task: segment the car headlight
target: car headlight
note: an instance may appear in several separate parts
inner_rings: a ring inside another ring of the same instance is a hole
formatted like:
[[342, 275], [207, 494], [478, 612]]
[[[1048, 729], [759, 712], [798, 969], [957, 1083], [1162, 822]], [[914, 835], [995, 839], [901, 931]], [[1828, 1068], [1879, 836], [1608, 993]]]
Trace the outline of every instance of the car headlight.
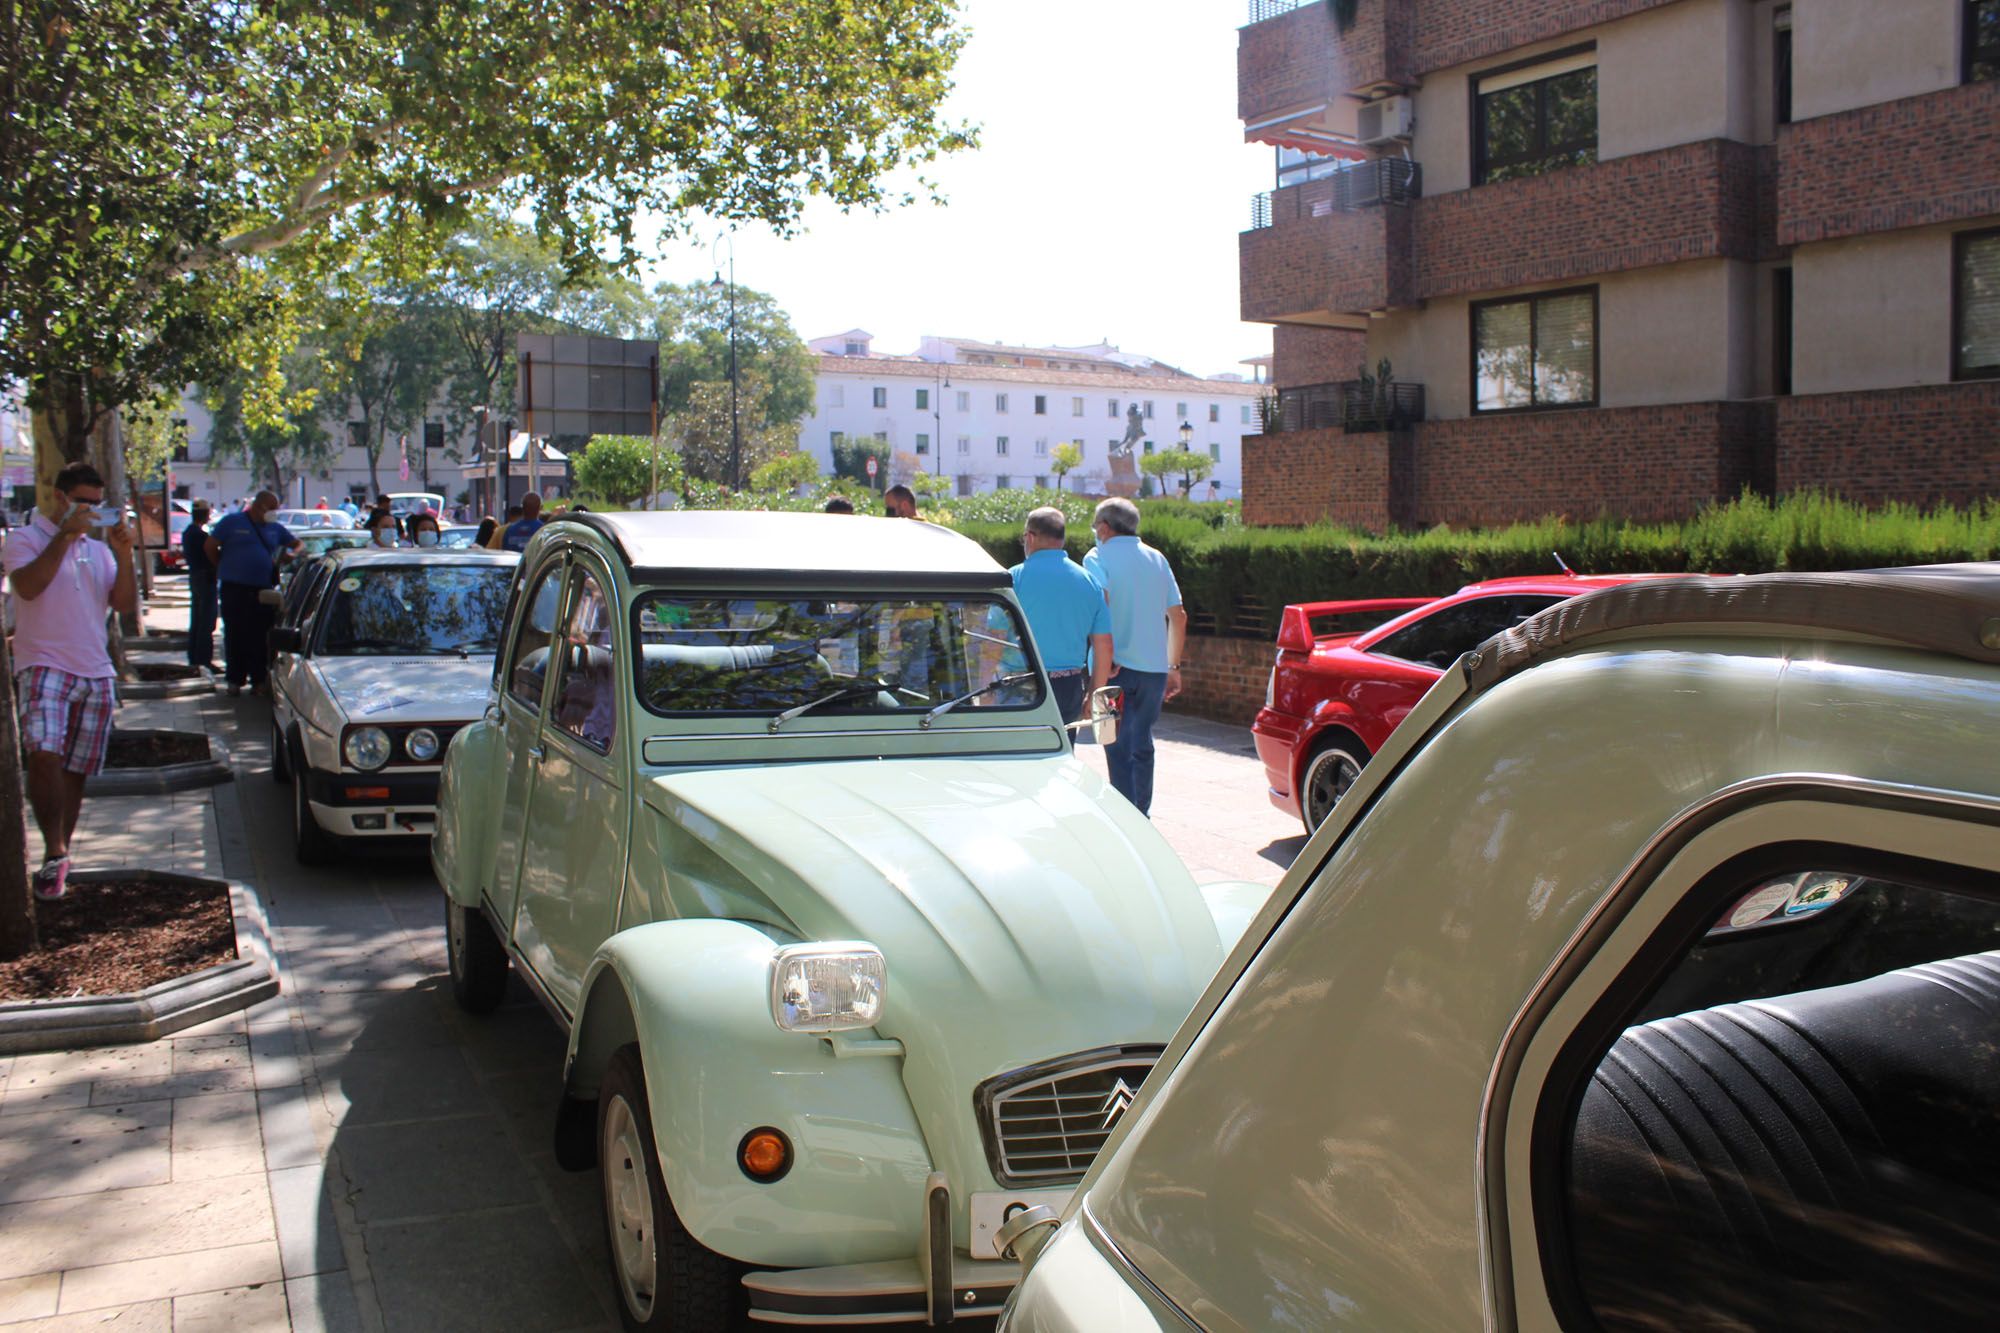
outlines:
[[381, 727], [367, 726], [351, 730], [344, 740], [343, 753], [348, 763], [358, 769], [371, 770], [382, 767], [390, 758], [391, 746], [387, 733]]
[[867, 943], [804, 943], [781, 948], [772, 960], [771, 1005], [774, 1022], [785, 1031], [820, 1033], [872, 1027], [881, 1017], [886, 986], [886, 966], [881, 950]]
[[404, 744], [408, 757], [418, 762], [430, 762], [437, 757], [439, 750], [439, 739], [435, 731], [429, 728], [418, 728], [407, 735]]

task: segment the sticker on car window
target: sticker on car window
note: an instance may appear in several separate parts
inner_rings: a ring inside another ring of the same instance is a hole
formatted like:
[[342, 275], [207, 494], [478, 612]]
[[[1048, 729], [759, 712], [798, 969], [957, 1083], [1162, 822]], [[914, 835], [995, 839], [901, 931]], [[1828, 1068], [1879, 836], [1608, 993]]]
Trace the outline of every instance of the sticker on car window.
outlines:
[[342, 579], [338, 585], [339, 591], [347, 593], [357, 592], [361, 588], [362, 581], [359, 577], [349, 576]]

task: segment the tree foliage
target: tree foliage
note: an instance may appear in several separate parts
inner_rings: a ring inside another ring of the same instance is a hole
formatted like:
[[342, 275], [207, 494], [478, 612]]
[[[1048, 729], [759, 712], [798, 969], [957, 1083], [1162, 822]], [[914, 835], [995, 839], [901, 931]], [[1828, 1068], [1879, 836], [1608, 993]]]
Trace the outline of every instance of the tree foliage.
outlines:
[[750, 476], [750, 490], [766, 494], [786, 494], [817, 481], [821, 475], [818, 463], [810, 454], [800, 451], [782, 453], [757, 468]]
[[[752, 415], [743, 411], [732, 427], [730, 383], [695, 383], [688, 408], [673, 414], [670, 431], [677, 441], [686, 473], [690, 478], [725, 485], [736, 484], [732, 475], [733, 433], [740, 432], [741, 447], [740, 476], [746, 479], [777, 456], [797, 449], [799, 431], [796, 422], [757, 423]], [[759, 401], [768, 389], [760, 372], [744, 372], [740, 387], [741, 404]]]
[[[730, 378], [730, 292], [726, 286], [661, 284], [654, 290], [655, 333], [661, 343], [660, 388], [663, 410], [678, 411], [690, 405], [695, 384], [725, 382]], [[785, 312], [769, 295], [740, 285], [734, 288], [737, 368], [760, 375], [766, 388], [758, 397], [743, 396], [743, 409], [757, 424], [797, 422], [813, 409], [816, 380], [814, 359]]]
[[1072, 442], [1061, 442], [1052, 449], [1050, 457], [1050, 470], [1058, 479], [1058, 490], [1062, 489], [1062, 481], [1071, 472], [1079, 468], [1083, 461], [1082, 451], [1078, 443]]
[[679, 458], [664, 444], [657, 446], [648, 436], [602, 435], [593, 437], [582, 451], [572, 455], [575, 484], [579, 499], [617, 509], [630, 508], [654, 492], [654, 476], [657, 463], [660, 492], [679, 491], [683, 483]]
[[1195, 483], [1211, 475], [1216, 465], [1215, 460], [1206, 452], [1175, 448], [1144, 456], [1138, 461], [1141, 471], [1160, 482], [1163, 488], [1167, 477], [1181, 477], [1180, 492], [1186, 495]]

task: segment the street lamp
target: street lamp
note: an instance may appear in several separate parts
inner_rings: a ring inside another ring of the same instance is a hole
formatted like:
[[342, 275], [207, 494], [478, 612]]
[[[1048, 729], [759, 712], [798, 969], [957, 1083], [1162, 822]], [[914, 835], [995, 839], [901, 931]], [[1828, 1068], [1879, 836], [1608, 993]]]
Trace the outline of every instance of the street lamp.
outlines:
[[[1184, 455], [1191, 452], [1193, 429], [1189, 421], [1183, 420], [1178, 431], [1178, 446]], [[1184, 473], [1181, 489], [1183, 499], [1189, 498], [1191, 489], [1191, 475]]]
[[[729, 244], [728, 294], [729, 306], [728, 324], [730, 381], [731, 435], [730, 474], [732, 491], [741, 491], [741, 445], [739, 407], [740, 381], [738, 366], [736, 322], [736, 299], [733, 263], [733, 228], [721, 234], [711, 249], [712, 263], [715, 258], [714, 250], [726, 240]], [[719, 268], [711, 284], [712, 289], [724, 285]]]

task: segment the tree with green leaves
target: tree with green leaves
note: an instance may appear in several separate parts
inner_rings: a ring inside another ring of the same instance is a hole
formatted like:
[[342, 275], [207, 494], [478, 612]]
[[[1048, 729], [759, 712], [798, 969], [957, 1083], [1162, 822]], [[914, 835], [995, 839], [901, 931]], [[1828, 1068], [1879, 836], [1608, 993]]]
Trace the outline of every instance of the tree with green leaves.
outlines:
[[[760, 375], [764, 388], [760, 395], [741, 394], [740, 409], [747, 423], [795, 423], [812, 411], [816, 384], [816, 362], [784, 311], [771, 296], [740, 285], [734, 288], [736, 365], [741, 373]], [[699, 283], [685, 286], [662, 284], [654, 290], [655, 332], [661, 344], [660, 387], [663, 410], [677, 411], [689, 406], [695, 385], [730, 380], [730, 295], [728, 287]]]
[[[797, 449], [800, 430], [796, 422], [759, 422], [745, 412], [732, 422], [730, 382], [698, 382], [693, 387], [689, 405], [671, 416], [671, 434], [677, 441], [685, 471], [690, 478], [725, 485], [731, 484], [734, 438], [741, 433], [741, 476], [749, 477], [774, 458]], [[760, 372], [744, 372], [739, 392], [744, 403], [759, 399], [768, 390]]]
[[790, 494], [817, 481], [821, 474], [817, 460], [804, 451], [794, 451], [777, 455], [756, 469], [750, 476], [749, 485], [753, 492], [765, 494]]
[[1081, 467], [1083, 460], [1080, 444], [1076, 442], [1063, 442], [1056, 445], [1050, 453], [1050, 470], [1057, 478], [1059, 491], [1064, 488], [1064, 480], [1069, 473]]
[[679, 458], [663, 444], [656, 448], [650, 437], [618, 435], [594, 435], [582, 451], [571, 456], [577, 497], [585, 502], [615, 509], [629, 509], [654, 492], [654, 477], [657, 464], [660, 491], [680, 491], [683, 481]]
[[1215, 470], [1215, 460], [1206, 452], [1177, 448], [1173, 448], [1144, 456], [1138, 462], [1143, 473], [1159, 481], [1161, 489], [1165, 490], [1165, 478], [1173, 476], [1181, 477], [1180, 492], [1182, 496], [1188, 495], [1196, 482], [1206, 478]]

